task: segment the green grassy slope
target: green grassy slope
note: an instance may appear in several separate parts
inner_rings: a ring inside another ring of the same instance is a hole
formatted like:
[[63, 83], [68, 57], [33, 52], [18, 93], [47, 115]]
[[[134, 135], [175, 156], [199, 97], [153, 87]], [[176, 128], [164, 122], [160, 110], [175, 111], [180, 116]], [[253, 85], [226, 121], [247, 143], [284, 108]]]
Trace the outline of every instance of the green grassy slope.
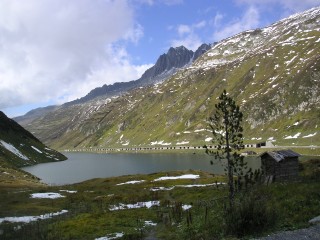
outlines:
[[[144, 175], [132, 175], [102, 179], [94, 179], [80, 183], [66, 186], [43, 186], [37, 189], [26, 189], [19, 191], [10, 189], [2, 190], [0, 197], [0, 222], [2, 217], [37, 216], [47, 213], [55, 213], [66, 209], [68, 213], [45, 220], [40, 220], [26, 224], [5, 222], [0, 223], [1, 239], [65, 239], [94, 239], [107, 236], [111, 237], [118, 233], [124, 233], [123, 239], [141, 239], [152, 234], [161, 239], [235, 239], [237, 235], [230, 235], [226, 233], [227, 223], [224, 216], [224, 208], [228, 191], [227, 185], [215, 183], [226, 182], [225, 176], [215, 176], [202, 171], [185, 171], [167, 172]], [[308, 226], [308, 221], [319, 214], [318, 210], [320, 205], [319, 196], [319, 159], [314, 159], [301, 162], [300, 180], [296, 182], [275, 183], [268, 186], [260, 185], [242, 191], [247, 196], [251, 196], [254, 201], [242, 206], [247, 206], [246, 214], [254, 213], [265, 206], [275, 214], [266, 219], [273, 224], [262, 229], [257, 226], [250, 228], [251, 233], [246, 234], [245, 239], [269, 234], [273, 231], [290, 230]], [[123, 204], [133, 204], [150, 201], [159, 201], [159, 206], [137, 208], [112, 211], [114, 207]], [[186, 174], [197, 174], [200, 178], [192, 179], [181, 179], [158, 181], [154, 180], [164, 176], [180, 176]], [[46, 199], [31, 198], [32, 193], [56, 193], [62, 195], [62, 198], [52, 199]], [[147, 225], [145, 221], [152, 221], [154, 226]], [[183, 210], [182, 206], [192, 207], [187, 211]], [[130, 185], [128, 181], [141, 181]], [[242, 195], [237, 193], [236, 198]], [[259, 219], [264, 217], [259, 215]]]
[[320, 96], [320, 46], [319, 42], [320, 34], [319, 27], [320, 10], [317, 8], [276, 23], [267, 28], [244, 32], [220, 42], [194, 62], [190, 67], [181, 70], [164, 82], [153, 86], [136, 89], [116, 98], [99, 98], [83, 104], [62, 107], [37, 119], [26, 127], [47, 144], [53, 147], [61, 149], [97, 147], [124, 147], [176, 145], [181, 144], [196, 146], [209, 144], [204, 140], [212, 136], [207, 130], [207, 120], [212, 113], [218, 97], [224, 89], [236, 100], [244, 114], [244, 134], [246, 143], [272, 140], [275, 144], [284, 146], [305, 145], [317, 145], [320, 141], [320, 112], [319, 108]]
[[54, 150], [47, 147], [42, 143], [34, 136], [14, 121], [8, 118], [4, 113], [0, 112], [0, 154], [1, 158], [5, 160], [9, 163], [16, 167], [26, 166], [44, 162], [59, 161], [67, 159], [65, 156]]

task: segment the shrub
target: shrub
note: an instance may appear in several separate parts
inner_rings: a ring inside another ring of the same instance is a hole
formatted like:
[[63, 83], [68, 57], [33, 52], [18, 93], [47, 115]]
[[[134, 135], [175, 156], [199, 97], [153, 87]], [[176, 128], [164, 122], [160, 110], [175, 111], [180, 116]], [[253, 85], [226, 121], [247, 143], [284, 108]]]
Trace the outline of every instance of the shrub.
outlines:
[[235, 204], [233, 208], [225, 207], [224, 217], [225, 221], [226, 230], [226, 234], [235, 235], [233, 236], [241, 237], [249, 235], [255, 235], [267, 230], [275, 225], [277, 220], [277, 211], [272, 207], [268, 205], [268, 195], [259, 193], [253, 190], [253, 191], [245, 193], [236, 199]]
[[302, 176], [306, 179], [315, 180], [319, 180], [320, 178], [320, 159], [311, 159], [300, 163], [299, 168], [300, 171]]

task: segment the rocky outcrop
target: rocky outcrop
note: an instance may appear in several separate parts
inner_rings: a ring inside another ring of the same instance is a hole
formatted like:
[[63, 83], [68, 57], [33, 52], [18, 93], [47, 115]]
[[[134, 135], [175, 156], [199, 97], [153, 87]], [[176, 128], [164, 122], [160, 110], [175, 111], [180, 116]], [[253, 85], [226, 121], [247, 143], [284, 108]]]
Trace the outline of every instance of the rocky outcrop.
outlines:
[[194, 53], [193, 57], [193, 61], [197, 60], [198, 58], [206, 52], [213, 46], [217, 43], [211, 44], [205, 44], [205, 43], [201, 45]]

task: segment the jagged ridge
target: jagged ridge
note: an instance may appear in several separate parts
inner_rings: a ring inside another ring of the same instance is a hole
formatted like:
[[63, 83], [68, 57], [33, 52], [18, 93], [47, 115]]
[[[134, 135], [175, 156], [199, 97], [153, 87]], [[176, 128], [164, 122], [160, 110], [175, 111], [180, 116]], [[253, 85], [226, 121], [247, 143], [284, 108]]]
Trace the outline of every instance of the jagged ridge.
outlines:
[[126, 82], [115, 83], [111, 85], [104, 85], [101, 87], [96, 88], [91, 91], [84, 97], [70, 102], [64, 105], [69, 105], [81, 103], [88, 101], [100, 96], [107, 95], [107, 97], [115, 96], [125, 92], [131, 89], [148, 85], [163, 81], [168, 77], [173, 74], [178, 70], [190, 64], [210, 48], [211, 46], [207, 44], [203, 44], [194, 52], [182, 46], [174, 48], [172, 46], [167, 53], [161, 55], [156, 62], [156, 64], [150, 68], [137, 80]]
[[[71, 105], [84, 103], [92, 100], [99, 97], [108, 97], [108, 98], [120, 95], [132, 89], [145, 86], [155, 84], [153, 83], [161, 82], [172, 75], [177, 71], [182, 68], [189, 65], [204, 53], [211, 48], [212, 45], [203, 44], [194, 52], [184, 47], [170, 48], [167, 53], [161, 55], [158, 59], [155, 65], [148, 69], [138, 80], [134, 80], [129, 82], [118, 82], [111, 85], [103, 85], [102, 87], [98, 87], [92, 90], [85, 96], [79, 99], [65, 103], [62, 107], [72, 106]], [[26, 126], [34, 120], [43, 117], [44, 115], [61, 107], [62, 106], [49, 106], [47, 107], [34, 109], [25, 114], [25, 115], [14, 118], [17, 121], [23, 125]]]

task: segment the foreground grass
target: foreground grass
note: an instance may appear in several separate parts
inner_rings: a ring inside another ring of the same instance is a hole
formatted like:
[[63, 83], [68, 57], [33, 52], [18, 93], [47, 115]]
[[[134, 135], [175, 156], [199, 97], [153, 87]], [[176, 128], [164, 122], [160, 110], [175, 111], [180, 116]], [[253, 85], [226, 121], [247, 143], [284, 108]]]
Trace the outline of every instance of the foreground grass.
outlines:
[[[0, 223], [0, 239], [93, 239], [108, 236], [112, 237], [116, 233], [124, 233], [122, 239], [141, 239], [150, 234], [156, 235], [161, 239], [215, 239], [239, 237], [242, 235], [232, 234], [228, 229], [228, 220], [225, 215], [225, 204], [227, 193], [226, 185], [216, 185], [215, 183], [226, 182], [225, 177], [198, 171], [178, 171], [166, 173], [159, 173], [144, 175], [125, 176], [103, 179], [95, 179], [72, 185], [51, 187], [38, 185], [31, 187], [1, 187], [0, 204], [0, 218], [11, 216], [38, 216], [42, 214], [57, 212], [66, 209], [68, 213], [48, 219], [25, 224], [4, 222]], [[308, 225], [308, 220], [320, 214], [320, 195], [319, 166], [320, 160], [306, 160], [301, 166], [301, 180], [293, 183], [278, 183], [267, 186], [262, 185], [252, 187], [238, 194], [238, 200], [247, 199], [249, 208], [259, 208], [262, 202], [268, 210], [266, 217], [274, 223], [260, 229], [248, 229], [248, 232], [243, 233], [245, 237], [263, 235], [273, 231], [293, 229], [304, 227]], [[149, 201], [160, 201], [160, 205], [149, 208], [128, 209], [115, 211], [111, 211], [112, 207], [122, 204], [132, 204]], [[42, 193], [51, 192], [59, 193], [65, 197], [56, 199], [38, 199], [30, 198], [30, 193]], [[165, 176], [180, 176], [185, 174], [192, 174], [201, 176], [196, 179], [180, 179], [160, 181], [153, 181], [158, 178]], [[140, 183], [116, 185], [134, 180], [138, 181], [145, 180]], [[203, 185], [199, 187], [181, 187], [181, 185], [196, 185]], [[161, 187], [167, 190], [154, 191], [150, 190]], [[151, 226], [145, 222], [150, 221], [158, 225]], [[184, 206], [192, 207], [184, 211]], [[77, 191], [75, 192], [67, 192], [62, 190]], [[214, 184], [209, 186], [202, 186], [206, 184]]]

